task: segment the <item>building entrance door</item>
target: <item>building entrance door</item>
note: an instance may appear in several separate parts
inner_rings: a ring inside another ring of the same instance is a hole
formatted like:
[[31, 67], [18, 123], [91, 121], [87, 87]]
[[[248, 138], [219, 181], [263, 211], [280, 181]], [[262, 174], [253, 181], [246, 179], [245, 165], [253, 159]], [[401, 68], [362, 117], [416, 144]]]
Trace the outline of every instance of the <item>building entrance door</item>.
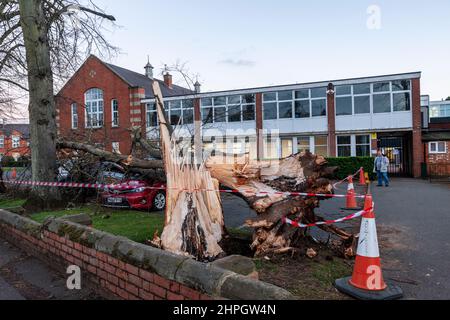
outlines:
[[385, 155], [389, 158], [390, 162], [389, 166], [388, 171], [390, 175], [399, 176], [407, 176], [411, 175], [410, 160], [408, 139], [404, 136], [398, 137], [380, 137], [378, 146]]

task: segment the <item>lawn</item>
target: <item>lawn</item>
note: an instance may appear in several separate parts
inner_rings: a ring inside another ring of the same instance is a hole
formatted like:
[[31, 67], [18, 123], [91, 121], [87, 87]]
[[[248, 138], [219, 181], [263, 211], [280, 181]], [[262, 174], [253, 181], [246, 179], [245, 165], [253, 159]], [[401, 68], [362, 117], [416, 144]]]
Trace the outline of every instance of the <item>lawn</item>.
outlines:
[[[103, 231], [116, 235], [125, 237], [131, 240], [142, 243], [147, 240], [152, 239], [156, 229], [161, 233], [163, 229], [164, 221], [164, 214], [160, 212], [151, 212], [153, 213], [129, 210], [115, 210], [103, 208], [93, 205], [86, 205], [81, 207], [68, 210], [61, 210], [37, 213], [30, 216], [30, 218], [40, 223], [49, 217], [60, 217], [68, 215], [73, 215], [83, 213], [89, 214], [92, 219], [94, 228]], [[0, 209], [15, 209], [19, 208], [24, 204], [25, 200], [21, 199], [0, 199]]]

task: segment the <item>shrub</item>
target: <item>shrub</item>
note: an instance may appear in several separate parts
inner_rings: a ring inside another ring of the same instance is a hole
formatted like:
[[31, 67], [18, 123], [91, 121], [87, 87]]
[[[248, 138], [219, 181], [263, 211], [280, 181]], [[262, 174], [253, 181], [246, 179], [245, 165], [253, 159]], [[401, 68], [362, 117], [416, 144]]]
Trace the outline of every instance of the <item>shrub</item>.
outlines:
[[14, 158], [10, 156], [3, 156], [1, 160], [1, 163], [2, 167], [10, 167], [15, 166], [16, 162]]
[[364, 172], [367, 172], [373, 181], [375, 175], [373, 174], [374, 164], [374, 158], [370, 157], [341, 157], [337, 158], [327, 158], [328, 166], [335, 166], [340, 167], [336, 173], [334, 178], [339, 180], [344, 179], [350, 175], [354, 174], [356, 172], [362, 167], [364, 168]]

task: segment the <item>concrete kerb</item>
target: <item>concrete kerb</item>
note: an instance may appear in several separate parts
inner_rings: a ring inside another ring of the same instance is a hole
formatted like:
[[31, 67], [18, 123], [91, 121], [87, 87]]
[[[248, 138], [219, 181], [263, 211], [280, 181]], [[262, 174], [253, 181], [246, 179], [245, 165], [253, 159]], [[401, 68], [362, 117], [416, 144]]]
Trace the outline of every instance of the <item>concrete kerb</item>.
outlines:
[[288, 291], [273, 285], [246, 277], [210, 264], [201, 263], [184, 256], [178, 255], [159, 249], [134, 242], [126, 238], [117, 236], [59, 218], [50, 218], [42, 225], [30, 219], [0, 209], [0, 224], [6, 224], [36, 238], [41, 239], [45, 230], [106, 254], [130, 264], [157, 274], [167, 279], [172, 280], [212, 296], [230, 299], [258, 300], [267, 299], [276, 299], [289, 300], [295, 298]]

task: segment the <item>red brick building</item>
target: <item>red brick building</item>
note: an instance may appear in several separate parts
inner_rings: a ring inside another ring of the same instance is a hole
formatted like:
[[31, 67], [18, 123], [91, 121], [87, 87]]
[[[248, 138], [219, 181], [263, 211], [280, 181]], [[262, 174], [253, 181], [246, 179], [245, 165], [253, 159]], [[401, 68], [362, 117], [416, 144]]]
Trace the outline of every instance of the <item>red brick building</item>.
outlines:
[[29, 140], [30, 137], [29, 132], [29, 124], [2, 124], [0, 127], [0, 159], [4, 156], [11, 156], [17, 160], [21, 157], [30, 155]]
[[147, 97], [153, 97], [151, 86], [153, 81], [159, 81], [164, 97], [179, 95], [190, 94], [193, 92], [173, 84], [171, 75], [167, 73], [164, 77], [164, 81], [153, 78], [153, 67], [148, 63], [145, 67], [145, 74], [140, 74], [102, 61], [94, 56], [90, 56], [80, 68], [65, 85], [56, 96], [57, 102], [57, 122], [59, 134], [69, 139], [87, 141], [95, 143], [109, 151], [119, 151], [124, 154], [130, 153], [131, 147], [131, 139], [129, 129], [133, 127], [146, 127], [145, 109], [141, 100]]

